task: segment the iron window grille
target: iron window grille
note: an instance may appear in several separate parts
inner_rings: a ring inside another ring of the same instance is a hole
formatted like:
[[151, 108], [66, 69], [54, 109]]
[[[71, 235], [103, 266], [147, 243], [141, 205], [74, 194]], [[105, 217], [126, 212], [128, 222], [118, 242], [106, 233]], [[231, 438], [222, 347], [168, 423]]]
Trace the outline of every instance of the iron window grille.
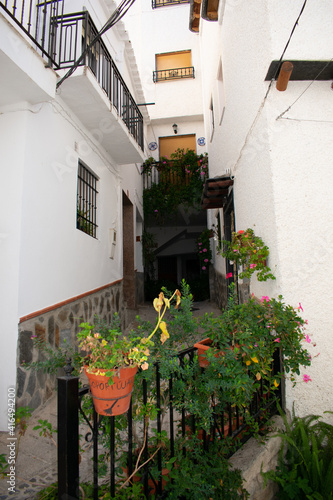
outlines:
[[189, 3], [189, 0], [152, 0], [152, 7], [153, 9], [170, 5], [174, 5], [178, 4]]
[[98, 178], [79, 160], [78, 169], [77, 196], [77, 217], [76, 228], [95, 238], [96, 238], [97, 225], [96, 221], [97, 211], [97, 186]]
[[185, 67], [183, 68], [177, 68], [158, 70], [153, 72], [153, 80], [155, 83], [158, 82], [168, 80], [182, 79], [187, 78], [195, 78], [194, 69], [194, 67]]

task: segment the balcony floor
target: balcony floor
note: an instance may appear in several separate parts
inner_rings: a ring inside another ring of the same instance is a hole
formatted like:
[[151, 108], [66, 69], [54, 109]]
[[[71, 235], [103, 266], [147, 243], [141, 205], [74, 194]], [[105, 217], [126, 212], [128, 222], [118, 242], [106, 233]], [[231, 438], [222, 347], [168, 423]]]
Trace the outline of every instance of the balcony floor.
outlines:
[[114, 107], [110, 102], [106, 94], [97, 82], [94, 75], [88, 67], [81, 67], [76, 70], [74, 74], [65, 80], [58, 89], [58, 94], [88, 130], [117, 163], [122, 164], [141, 163], [145, 156], [134, 138], [129, 132], [125, 124]]

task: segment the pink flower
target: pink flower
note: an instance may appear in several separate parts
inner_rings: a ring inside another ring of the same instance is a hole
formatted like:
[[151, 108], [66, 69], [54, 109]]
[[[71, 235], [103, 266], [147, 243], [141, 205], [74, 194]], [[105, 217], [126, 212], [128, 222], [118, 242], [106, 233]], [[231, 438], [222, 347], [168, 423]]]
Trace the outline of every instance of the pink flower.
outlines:
[[279, 343], [280, 342], [280, 338], [276, 338], [274, 341], [274, 342], [278, 342]]
[[202, 242], [199, 242], [198, 245], [201, 246], [202, 244]]
[[238, 234], [243, 234], [244, 232], [244, 230], [240, 230], [239, 229]]
[[250, 269], [252, 269], [256, 267], [258, 265], [256, 264], [251, 263], [250, 265]]
[[206, 259], [204, 259], [204, 262], [208, 262], [209, 261], [206, 257]]
[[302, 311], [304, 311], [302, 307], [301, 303], [299, 303], [298, 309]]
[[264, 302], [269, 302], [269, 300], [270, 300], [268, 296], [262, 296], [261, 300], [262, 304]]
[[206, 270], [206, 266], [202, 266], [202, 270]]
[[226, 274], [226, 279], [232, 278], [233, 277], [233, 273], [231, 272]]
[[312, 380], [309, 375], [305, 374], [303, 376], [303, 381], [306, 383], [310, 381], [312, 381]]
[[305, 339], [307, 343], [311, 343], [311, 339], [307, 333], [306, 339]]
[[203, 252], [207, 252], [207, 249], [205, 248], [204, 247]]

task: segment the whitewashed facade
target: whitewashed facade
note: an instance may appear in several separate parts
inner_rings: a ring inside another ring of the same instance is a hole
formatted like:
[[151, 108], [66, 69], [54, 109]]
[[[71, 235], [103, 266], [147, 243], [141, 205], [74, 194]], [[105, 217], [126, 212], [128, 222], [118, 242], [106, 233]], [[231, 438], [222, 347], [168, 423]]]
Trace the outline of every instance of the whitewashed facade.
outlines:
[[[311, 339], [308, 349], [313, 358], [312, 366], [305, 371], [313, 381], [304, 384], [301, 374], [295, 389], [286, 384], [286, 403], [290, 410], [294, 403], [297, 414], [319, 413], [332, 409], [333, 390], [330, 381], [333, 351], [331, 336], [332, 322], [330, 318], [331, 282], [329, 267], [332, 256], [333, 222], [332, 217], [333, 199], [329, 189], [332, 183], [332, 139], [333, 135], [332, 66], [333, 40], [331, 35], [333, 4], [323, 0], [307, 2], [302, 12], [305, 1], [288, 2], [227, 0], [220, 0], [217, 22], [200, 21], [200, 32], [206, 136], [212, 136], [208, 149], [211, 178], [229, 173], [235, 178], [233, 186], [236, 230], [251, 228], [261, 236], [270, 249], [269, 265], [276, 276], [276, 280], [260, 283], [252, 278], [249, 291], [259, 297], [283, 295], [285, 301], [296, 307], [301, 303]], [[297, 61], [293, 67], [304, 68], [307, 60], [320, 62], [318, 71], [303, 80], [291, 78], [285, 91], [277, 91], [275, 81], [265, 80], [271, 62], [280, 59], [286, 46], [282, 61]], [[218, 254], [215, 258], [215, 272], [225, 277], [225, 261]], [[328, 64], [332, 75], [322, 80], [319, 71]], [[212, 99], [216, 126], [212, 132], [209, 111]], [[210, 224], [215, 222], [216, 210], [210, 210]], [[223, 82], [217, 78], [222, 67]]]
[[[5, 353], [0, 368], [0, 431], [7, 428], [7, 389], [16, 385], [20, 403], [37, 406], [47, 398], [50, 390], [49, 380], [35, 380], [21, 365], [25, 354], [35, 360], [30, 336], [46, 335], [56, 346], [62, 338], [69, 338], [77, 328], [77, 316], [91, 317], [96, 311], [106, 315], [120, 308], [125, 323], [125, 310], [133, 309], [141, 297], [142, 253], [140, 237], [143, 225], [141, 164], [147, 156], [159, 157], [158, 149], [148, 149], [150, 144], [173, 134], [173, 124], [177, 124], [179, 134], [204, 138], [197, 145], [197, 154], [208, 152], [210, 177], [230, 175], [234, 178], [233, 192], [236, 229], [254, 228], [270, 248], [269, 264], [278, 279], [262, 283], [251, 280], [249, 291], [257, 296], [283, 296], [287, 303], [303, 307], [311, 342], [308, 347], [314, 362], [306, 372], [313, 381], [304, 384], [301, 376], [295, 389], [286, 386], [287, 407], [291, 409], [294, 403], [297, 414], [318, 413], [331, 409], [332, 389], [330, 381], [332, 355], [330, 304], [331, 300], [329, 262], [333, 256], [332, 185], [332, 116], [333, 108], [331, 80], [316, 78], [290, 81], [286, 91], [280, 93], [266, 76], [272, 61], [287, 60], [329, 62], [333, 52], [331, 29], [333, 6], [328, 0], [289, 1], [219, 0], [216, 22], [201, 19], [198, 34], [190, 31], [192, 5], [183, 3], [153, 9], [150, 2], [137, 0], [123, 18], [103, 36], [103, 41], [136, 103], [149, 104], [139, 108], [143, 115], [144, 141], [141, 147], [125, 123], [126, 116], [110, 101], [91, 68], [82, 65], [57, 88], [57, 83], [68, 70], [52, 66], [29, 37], [13, 22], [0, 1], [0, 69], [1, 218], [0, 233], [1, 276], [0, 295], [2, 308], [0, 336]], [[79, 160], [98, 178], [96, 239], [77, 229], [77, 178]], [[157, 54], [190, 50], [196, 78], [153, 83]], [[113, 0], [86, 1], [65, 0], [65, 14], [87, 11], [97, 29], [102, 27], [115, 8]], [[215, 253], [213, 276], [225, 284], [225, 261]], [[208, 227], [216, 222], [216, 209], [208, 211]], [[159, 231], [159, 245], [167, 241], [169, 231]], [[169, 246], [168, 252], [182, 252]], [[288, 47], [283, 53], [294, 27]]]
[[[90, 67], [81, 66], [56, 89], [56, 85], [69, 69], [57, 69], [44, 58], [35, 43], [10, 16], [12, 2], [0, 2], [0, 61], [1, 69], [0, 92], [1, 206], [0, 232], [1, 278], [0, 293], [2, 310], [0, 332], [3, 349], [0, 391], [0, 430], [7, 429], [7, 391], [9, 387], [17, 387], [17, 398], [20, 404], [36, 407], [49, 396], [50, 384], [47, 379], [38, 379], [24, 369], [22, 362], [36, 359], [31, 337], [42, 336], [55, 347], [65, 338], [71, 338], [77, 329], [76, 311], [82, 311], [81, 318], [92, 318], [95, 313], [110, 314], [118, 310], [125, 324], [127, 314], [143, 298], [141, 235], [143, 219], [141, 165], [144, 158], [144, 146], [126, 125], [122, 114], [126, 101], [117, 105], [109, 100]], [[103, 42], [135, 102], [142, 102], [142, 90], [132, 49], [120, 23], [103, 35]], [[77, 228], [77, 194], [79, 161], [97, 178], [97, 222], [96, 238]], [[63, 15], [87, 11], [98, 31], [117, 7], [112, 3], [89, 1], [83, 6], [80, 1], [59, 2]], [[75, 43], [80, 46], [84, 28], [81, 20]], [[18, 18], [23, 2], [16, 2]], [[123, 224], [126, 229], [126, 243], [123, 242]], [[32, 23], [36, 23], [36, 12], [32, 12]], [[140, 111], [147, 116], [144, 108]]]

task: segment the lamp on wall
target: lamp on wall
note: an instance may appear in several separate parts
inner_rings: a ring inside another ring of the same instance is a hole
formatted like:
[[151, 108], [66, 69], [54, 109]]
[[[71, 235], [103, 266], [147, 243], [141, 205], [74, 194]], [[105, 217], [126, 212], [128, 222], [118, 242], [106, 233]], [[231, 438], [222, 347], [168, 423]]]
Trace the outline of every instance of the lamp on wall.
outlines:
[[173, 129], [175, 134], [179, 133], [178, 132], [178, 125], [177, 124], [173, 124], [172, 127]]

